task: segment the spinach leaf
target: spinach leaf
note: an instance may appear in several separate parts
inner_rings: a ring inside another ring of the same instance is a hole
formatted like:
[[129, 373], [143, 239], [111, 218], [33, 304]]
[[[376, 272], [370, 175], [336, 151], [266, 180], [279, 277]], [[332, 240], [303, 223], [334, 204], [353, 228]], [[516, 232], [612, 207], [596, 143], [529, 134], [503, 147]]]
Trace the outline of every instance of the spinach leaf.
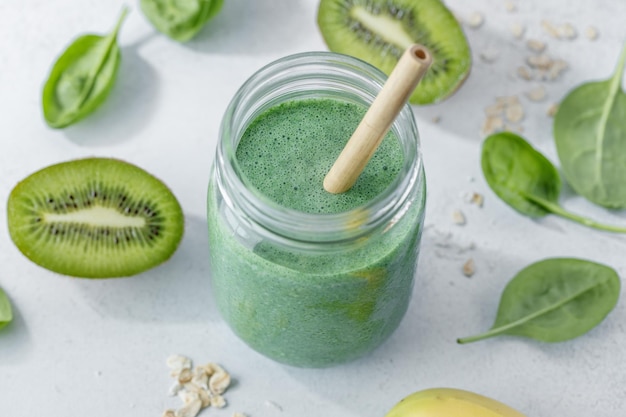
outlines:
[[184, 42], [189, 40], [199, 33], [205, 24], [221, 10], [223, 4], [223, 0], [141, 0], [140, 5], [144, 14], [156, 29], [173, 39], [180, 42]]
[[6, 326], [10, 322], [11, 322], [13, 317], [11, 305], [7, 296], [4, 291], [0, 287], [0, 329]]
[[111, 90], [115, 80], [121, 57], [120, 50], [117, 41], [117, 35], [124, 19], [128, 13], [128, 9], [124, 8], [115, 27], [111, 33], [103, 36], [90, 34], [81, 36], [74, 41], [57, 60], [53, 67], [43, 90], [43, 111], [46, 122], [53, 128], [63, 128], [82, 119], [91, 113], [104, 102]]
[[526, 195], [532, 195], [551, 203], [557, 203], [560, 192], [561, 184], [560, 178], [556, 169], [548, 159], [532, 148], [530, 144], [518, 135], [508, 132], [501, 132], [487, 137], [483, 143], [481, 163], [484, 175], [489, 185], [500, 198], [522, 214], [532, 217], [542, 217], [549, 214], [548, 210], [528, 199]]
[[555, 258], [537, 262], [520, 271], [506, 286], [502, 295], [495, 322], [490, 330], [479, 335], [462, 338], [456, 341], [461, 344], [472, 342], [503, 334], [522, 336], [545, 342], [559, 342], [577, 337], [589, 331], [603, 320], [617, 303], [620, 291], [620, 278], [612, 268], [596, 263], [584, 260], [569, 258]]
[[626, 227], [621, 227], [602, 224], [567, 211], [560, 206], [558, 202], [561, 184], [561, 180], [557, 170], [552, 163], [521, 137], [511, 132], [500, 132], [487, 137], [483, 143], [481, 161], [483, 173], [488, 184], [492, 189], [503, 201], [522, 214], [534, 218], [542, 217], [548, 214], [554, 214], [596, 229], [620, 233], [626, 233]]
[[558, 154], [565, 178], [577, 193], [597, 204], [612, 208], [626, 208], [626, 95], [621, 86], [626, 60], [626, 46], [625, 46], [614, 74], [610, 79], [599, 82], [592, 82], [581, 85], [569, 93], [561, 103], [554, 119], [554, 136]]

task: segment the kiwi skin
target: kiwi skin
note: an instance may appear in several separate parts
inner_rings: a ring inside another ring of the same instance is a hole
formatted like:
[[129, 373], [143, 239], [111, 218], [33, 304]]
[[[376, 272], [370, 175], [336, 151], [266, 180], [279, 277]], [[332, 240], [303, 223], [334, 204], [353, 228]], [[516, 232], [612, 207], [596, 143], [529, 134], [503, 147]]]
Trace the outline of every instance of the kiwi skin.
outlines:
[[101, 158], [89, 158], [55, 164], [36, 172], [17, 184], [10, 194], [7, 206], [8, 227], [10, 236], [17, 247], [27, 258], [39, 265], [52, 271], [65, 275], [88, 278], [109, 278], [135, 275], [162, 263], [171, 257], [181, 241], [184, 229], [184, 219], [181, 207], [174, 195], [162, 182], [139, 167], [117, 159]]
[[410, 98], [412, 104], [429, 104], [441, 101], [453, 94], [463, 83], [468, 76], [471, 68], [471, 52], [466, 38], [460, 25], [454, 16], [440, 0], [320, 0], [317, 21], [324, 40], [331, 51], [350, 55], [361, 59], [390, 74], [405, 49], [415, 43], [421, 44], [429, 50], [433, 58], [433, 63]]

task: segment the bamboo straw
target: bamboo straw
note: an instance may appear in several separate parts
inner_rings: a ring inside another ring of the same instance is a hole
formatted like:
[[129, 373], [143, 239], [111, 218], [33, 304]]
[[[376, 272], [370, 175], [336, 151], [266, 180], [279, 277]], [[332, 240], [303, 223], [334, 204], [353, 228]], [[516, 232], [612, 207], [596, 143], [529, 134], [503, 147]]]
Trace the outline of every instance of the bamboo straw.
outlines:
[[323, 184], [326, 191], [335, 194], [347, 191], [352, 187], [371, 158], [403, 107], [432, 62], [432, 57], [425, 47], [415, 44], [410, 47], [405, 51], [382, 88], [325, 178]]

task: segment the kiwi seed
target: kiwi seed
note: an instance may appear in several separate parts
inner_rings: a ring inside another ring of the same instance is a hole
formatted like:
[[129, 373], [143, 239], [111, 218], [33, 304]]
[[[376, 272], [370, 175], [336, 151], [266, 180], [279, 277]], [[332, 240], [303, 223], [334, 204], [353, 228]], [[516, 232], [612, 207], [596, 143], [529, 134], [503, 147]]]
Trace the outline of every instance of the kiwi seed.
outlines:
[[389, 75], [405, 49], [415, 43], [425, 46], [433, 55], [433, 63], [411, 97], [410, 102], [416, 104], [427, 104], [439, 101], [447, 97], [457, 90], [469, 74], [471, 63], [470, 49], [461, 27], [453, 15], [440, 0], [321, 0], [318, 11], [318, 22], [323, 38], [331, 51], [351, 55], [368, 62]]
[[184, 223], [181, 207], [173, 194], [163, 183], [142, 169], [120, 160], [101, 158], [89, 158], [52, 165], [31, 175], [19, 183], [10, 194], [7, 206], [9, 232], [14, 243], [23, 254], [38, 265], [62, 274], [80, 277], [99, 278], [126, 276], [137, 274], [164, 262], [173, 254], [182, 238]]

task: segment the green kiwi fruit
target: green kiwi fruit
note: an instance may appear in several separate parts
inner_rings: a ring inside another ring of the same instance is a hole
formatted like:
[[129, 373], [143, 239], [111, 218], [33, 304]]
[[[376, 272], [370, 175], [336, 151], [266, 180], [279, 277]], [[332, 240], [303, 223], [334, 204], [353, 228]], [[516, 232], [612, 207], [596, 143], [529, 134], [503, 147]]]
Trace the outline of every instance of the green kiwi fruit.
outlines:
[[167, 260], [175, 251], [183, 235], [184, 221], [182, 210], [176, 198], [163, 183], [139, 167], [116, 159], [98, 158], [88, 158], [56, 164], [34, 173], [16, 185], [10, 194], [7, 206], [8, 227], [11, 238], [20, 251], [33, 262], [55, 272], [76, 277], [101, 278], [128, 276], [142, 272]]
[[440, 0], [320, 0], [317, 19], [322, 36], [331, 51], [350, 55], [361, 59], [375, 66], [388, 75], [392, 71], [403, 52], [412, 44], [417, 43], [427, 47], [433, 58], [433, 63], [410, 98], [412, 104], [427, 104], [441, 101], [456, 91], [467, 77], [471, 67], [471, 54], [467, 40], [457, 20]]

